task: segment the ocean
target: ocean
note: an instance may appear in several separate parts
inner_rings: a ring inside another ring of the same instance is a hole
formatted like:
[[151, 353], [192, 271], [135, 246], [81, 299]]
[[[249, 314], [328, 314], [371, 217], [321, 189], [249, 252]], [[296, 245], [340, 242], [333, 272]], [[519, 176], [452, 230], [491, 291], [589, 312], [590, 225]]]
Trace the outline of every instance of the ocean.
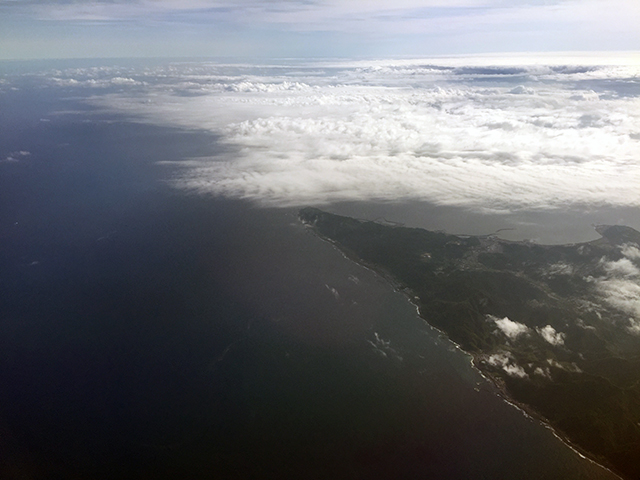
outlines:
[[[347, 260], [337, 249], [307, 231], [297, 218], [297, 207], [261, 207], [249, 201], [174, 189], [167, 181], [186, 159], [226, 153], [215, 134], [132, 122], [130, 118], [91, 109], [82, 94], [63, 89], [48, 89], [26, 82], [17, 90], [5, 89], [0, 95], [0, 474], [4, 478], [158, 479], [163, 478], [267, 478], [608, 479], [617, 477], [577, 454], [542, 424], [504, 401], [493, 386], [472, 368], [469, 357], [421, 319], [407, 298], [374, 273]], [[458, 220], [433, 224], [454, 229], [468, 227], [443, 206], [381, 205], [336, 203], [335, 212], [409, 222], [430, 210], [432, 219], [454, 217]]]

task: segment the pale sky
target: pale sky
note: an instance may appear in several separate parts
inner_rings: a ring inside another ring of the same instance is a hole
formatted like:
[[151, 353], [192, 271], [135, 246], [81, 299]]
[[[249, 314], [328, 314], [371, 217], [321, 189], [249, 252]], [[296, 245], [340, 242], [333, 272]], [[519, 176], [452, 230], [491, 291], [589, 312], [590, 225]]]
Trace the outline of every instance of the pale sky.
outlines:
[[353, 58], [515, 52], [640, 50], [640, 0], [260, 0], [0, 0], [0, 59], [123, 57], [233, 57], [284, 58], [348, 57]]

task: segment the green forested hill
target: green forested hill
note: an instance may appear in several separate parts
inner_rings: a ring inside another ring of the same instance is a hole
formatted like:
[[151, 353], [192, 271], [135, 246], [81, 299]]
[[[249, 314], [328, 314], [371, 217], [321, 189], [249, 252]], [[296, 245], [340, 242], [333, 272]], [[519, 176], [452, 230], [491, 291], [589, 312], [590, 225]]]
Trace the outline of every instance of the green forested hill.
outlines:
[[640, 233], [630, 227], [601, 225], [596, 228], [603, 238], [590, 243], [549, 246], [502, 240], [494, 236], [460, 236], [414, 228], [397, 227], [335, 215], [311, 208], [300, 210], [301, 221], [332, 242], [350, 258], [377, 271], [410, 296], [425, 320], [445, 333], [473, 356], [475, 365], [494, 380], [515, 401], [544, 417], [560, 434], [597, 460], [630, 479], [640, 479], [640, 295]]

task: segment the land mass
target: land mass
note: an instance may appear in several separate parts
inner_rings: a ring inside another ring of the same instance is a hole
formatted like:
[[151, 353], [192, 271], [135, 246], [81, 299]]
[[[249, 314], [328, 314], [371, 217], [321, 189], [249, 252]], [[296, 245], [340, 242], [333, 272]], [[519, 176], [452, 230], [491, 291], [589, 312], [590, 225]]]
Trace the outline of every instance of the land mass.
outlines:
[[322, 237], [332, 242], [350, 258], [378, 272], [407, 294], [418, 307], [419, 315], [472, 355], [475, 366], [498, 385], [511, 400], [545, 420], [566, 441], [594, 460], [628, 479], [640, 479], [640, 232], [625, 226], [600, 225], [595, 228], [602, 238], [591, 242], [565, 245], [542, 245], [504, 240], [492, 235], [485, 236], [457, 235], [359, 220], [327, 213], [314, 208], [300, 210], [300, 220]]

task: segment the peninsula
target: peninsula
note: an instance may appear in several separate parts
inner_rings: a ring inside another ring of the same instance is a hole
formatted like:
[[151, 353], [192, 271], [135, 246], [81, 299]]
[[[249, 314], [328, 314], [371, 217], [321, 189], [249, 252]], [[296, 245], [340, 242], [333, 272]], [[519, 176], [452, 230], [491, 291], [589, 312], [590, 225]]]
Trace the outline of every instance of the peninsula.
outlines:
[[602, 225], [595, 227], [601, 238], [587, 243], [564, 245], [542, 245], [504, 240], [494, 236], [463, 236], [365, 221], [332, 214], [313, 208], [305, 208], [299, 212], [300, 220], [317, 234], [330, 241], [348, 257], [382, 275], [416, 304], [421, 317], [471, 354], [475, 366], [498, 385], [509, 399], [545, 421], [566, 441], [586, 455], [628, 479], [640, 479], [640, 233], [631, 227]]

